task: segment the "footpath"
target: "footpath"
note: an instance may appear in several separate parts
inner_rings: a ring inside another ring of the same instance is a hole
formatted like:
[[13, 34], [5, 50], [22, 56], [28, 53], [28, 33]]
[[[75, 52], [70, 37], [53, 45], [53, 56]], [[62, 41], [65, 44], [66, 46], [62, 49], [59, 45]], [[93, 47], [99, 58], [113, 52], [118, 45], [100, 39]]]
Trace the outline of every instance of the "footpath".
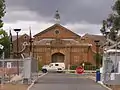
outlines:
[[[10, 83], [0, 84], [0, 90], [27, 90], [30, 85], [31, 84], [24, 84], [20, 82], [18, 83], [19, 82], [15, 83]], [[34, 73], [32, 76], [32, 84], [40, 75], [41, 77], [42, 73], [36, 74]]]

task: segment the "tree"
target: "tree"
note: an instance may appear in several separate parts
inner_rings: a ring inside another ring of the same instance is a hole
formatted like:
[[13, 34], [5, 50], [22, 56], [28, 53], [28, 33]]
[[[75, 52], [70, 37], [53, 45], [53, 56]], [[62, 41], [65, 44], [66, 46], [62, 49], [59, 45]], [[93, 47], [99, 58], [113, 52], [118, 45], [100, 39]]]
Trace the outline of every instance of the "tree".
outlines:
[[109, 38], [115, 41], [117, 38], [118, 32], [120, 29], [120, 0], [117, 0], [113, 6], [112, 8], [113, 12], [114, 13], [110, 14], [106, 20], [103, 20], [103, 24], [101, 30], [100, 30], [102, 34], [106, 37], [107, 37], [109, 31]]
[[10, 46], [10, 42], [8, 34], [3, 30], [1, 28], [0, 32], [0, 36], [1, 36], [0, 40], [0, 44], [5, 48], [1, 49], [0, 50], [0, 56], [2, 56], [2, 53], [5, 52], [5, 58], [8, 58], [9, 56], [9, 54], [10, 50], [9, 52], [10, 48], [9, 50]]
[[5, 57], [9, 57], [9, 53], [10, 41], [7, 33], [2, 29], [3, 25], [2, 16], [3, 18], [6, 12], [5, 11], [6, 6], [5, 5], [5, 0], [0, 0], [0, 45], [1, 45], [5, 48], [1, 49], [0, 50], [0, 57], [2, 54], [4, 50], [5, 54]]
[[6, 8], [5, 4], [5, 0], [0, 0], [0, 28], [4, 27], [3, 26], [2, 16], [3, 18], [5, 14], [5, 6]]

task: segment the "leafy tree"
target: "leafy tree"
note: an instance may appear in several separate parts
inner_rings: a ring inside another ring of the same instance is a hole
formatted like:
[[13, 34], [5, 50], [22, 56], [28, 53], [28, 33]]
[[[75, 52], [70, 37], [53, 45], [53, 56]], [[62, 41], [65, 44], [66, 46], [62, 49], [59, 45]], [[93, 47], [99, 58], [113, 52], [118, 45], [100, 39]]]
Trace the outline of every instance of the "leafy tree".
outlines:
[[[113, 6], [112, 8], [113, 12], [114, 13], [110, 14], [106, 20], [103, 20], [103, 25], [100, 31], [101, 31], [101, 32], [106, 38], [108, 35], [109, 38], [115, 41], [117, 38], [118, 32], [120, 29], [120, 0], [117, 0]], [[109, 31], [109, 35], [108, 33]]]
[[2, 49], [0, 49], [0, 55], [1, 57], [4, 50], [5, 54], [5, 58], [8, 58], [9, 56], [9, 52], [10, 48], [9, 50], [10, 46], [10, 42], [8, 34], [3, 30], [1, 28], [0, 32], [0, 36], [4, 36], [1, 38], [0, 39], [0, 44], [4, 46], [4, 48]]
[[2, 16], [3, 18], [5, 14], [5, 6], [6, 8], [5, 4], [5, 0], [0, 0], [0, 28], [4, 27], [3, 26]]
[[3, 25], [2, 16], [3, 18], [6, 12], [5, 11], [6, 6], [5, 5], [5, 0], [0, 0], [0, 36], [1, 36], [0, 40], [0, 44], [5, 47], [2, 49], [0, 49], [0, 57], [2, 54], [4, 50], [5, 54], [5, 57], [9, 57], [9, 51], [10, 43], [9, 38], [7, 33], [2, 29]]

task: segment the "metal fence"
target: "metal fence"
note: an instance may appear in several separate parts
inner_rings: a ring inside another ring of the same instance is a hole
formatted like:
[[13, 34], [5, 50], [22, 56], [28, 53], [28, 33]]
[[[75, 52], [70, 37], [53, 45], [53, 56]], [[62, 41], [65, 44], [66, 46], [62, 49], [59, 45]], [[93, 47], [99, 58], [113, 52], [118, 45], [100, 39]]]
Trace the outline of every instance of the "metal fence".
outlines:
[[1, 59], [0, 62], [0, 76], [3, 75], [10, 75], [17, 74], [17, 60], [19, 63], [19, 72], [22, 73], [23, 67], [23, 59]]
[[[86, 70], [96, 70], [96, 68], [99, 68], [94, 65], [85, 65], [81, 67], [85, 68], [83, 69]], [[74, 70], [79, 66], [75, 65], [71, 65], [73, 66], [70, 66], [70, 70]]]

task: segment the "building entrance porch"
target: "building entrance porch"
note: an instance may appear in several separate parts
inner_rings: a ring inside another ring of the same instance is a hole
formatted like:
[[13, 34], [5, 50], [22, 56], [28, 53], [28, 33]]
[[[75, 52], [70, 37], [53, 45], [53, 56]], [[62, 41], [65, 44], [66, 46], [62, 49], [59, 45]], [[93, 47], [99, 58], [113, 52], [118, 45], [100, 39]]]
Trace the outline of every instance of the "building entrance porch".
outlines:
[[56, 53], [52, 55], [52, 63], [59, 62], [64, 62], [65, 56], [64, 54], [60, 53]]

